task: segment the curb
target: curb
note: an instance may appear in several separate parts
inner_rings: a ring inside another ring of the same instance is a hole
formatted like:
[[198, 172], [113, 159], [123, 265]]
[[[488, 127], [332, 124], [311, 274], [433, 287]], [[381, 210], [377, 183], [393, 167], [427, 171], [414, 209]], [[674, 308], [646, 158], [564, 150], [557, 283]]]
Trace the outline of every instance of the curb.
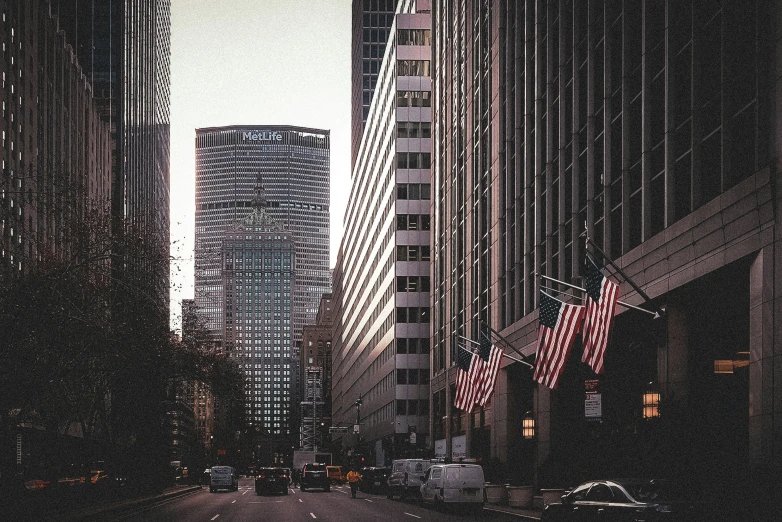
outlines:
[[103, 517], [121, 513], [140, 507], [148, 506], [194, 492], [202, 490], [201, 486], [190, 486], [146, 497], [141, 497], [121, 500], [100, 505], [96, 505], [79, 511], [75, 511], [67, 514], [67, 520], [87, 520], [96, 519], [103, 520]]
[[484, 510], [511, 515], [524, 519], [529, 520], [540, 520], [541, 516], [532, 514], [522, 513], [506, 509], [502, 509], [501, 507], [494, 507], [484, 506]]

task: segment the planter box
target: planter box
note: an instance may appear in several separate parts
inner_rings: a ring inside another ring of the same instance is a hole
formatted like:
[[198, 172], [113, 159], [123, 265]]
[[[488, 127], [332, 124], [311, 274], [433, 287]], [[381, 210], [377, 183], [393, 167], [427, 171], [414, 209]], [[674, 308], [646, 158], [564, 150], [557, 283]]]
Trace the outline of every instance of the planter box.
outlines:
[[508, 503], [511, 507], [526, 508], [531, 507], [533, 498], [533, 486], [510, 486], [507, 488], [508, 494]]
[[556, 503], [561, 502], [561, 497], [565, 493], [564, 489], [541, 489], [541, 494], [543, 501], [544, 507], [552, 503]]
[[507, 494], [506, 486], [498, 484], [486, 484], [484, 487], [486, 499], [487, 504], [501, 504], [506, 500]]

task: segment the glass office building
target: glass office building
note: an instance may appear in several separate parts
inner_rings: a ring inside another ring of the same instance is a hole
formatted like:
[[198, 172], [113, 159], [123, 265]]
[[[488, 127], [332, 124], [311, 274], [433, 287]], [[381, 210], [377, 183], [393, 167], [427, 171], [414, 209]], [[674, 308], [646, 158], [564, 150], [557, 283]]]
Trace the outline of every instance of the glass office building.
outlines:
[[296, 248], [296, 283], [292, 290], [293, 304], [291, 309], [294, 341], [299, 343], [303, 326], [314, 322], [321, 296], [331, 290], [329, 264], [330, 220], [329, 216], [330, 144], [329, 131], [289, 126], [267, 126], [260, 125], [196, 129], [195, 291], [195, 300], [209, 327], [218, 336], [222, 335], [221, 322], [223, 314], [221, 272], [220, 267], [222, 241], [227, 228], [250, 213], [253, 194], [259, 179], [263, 185], [268, 203], [266, 212], [290, 231]]
[[351, 126], [352, 130], [352, 166], [354, 166], [361, 140], [385, 51], [385, 47], [394, 18], [397, 0], [352, 0], [352, 112]]

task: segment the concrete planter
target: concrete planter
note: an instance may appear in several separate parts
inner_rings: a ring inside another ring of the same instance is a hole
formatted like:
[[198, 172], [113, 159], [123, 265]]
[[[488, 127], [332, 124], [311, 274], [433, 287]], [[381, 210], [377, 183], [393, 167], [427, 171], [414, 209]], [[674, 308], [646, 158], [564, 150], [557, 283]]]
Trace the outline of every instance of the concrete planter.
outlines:
[[556, 503], [561, 502], [561, 497], [565, 493], [564, 489], [541, 489], [541, 493], [543, 500], [544, 507], [552, 503]]
[[526, 508], [531, 507], [533, 498], [533, 486], [510, 486], [507, 488], [508, 494], [508, 503], [511, 507]]
[[486, 502], [489, 504], [500, 504], [504, 502], [506, 498], [507, 494], [506, 486], [499, 484], [487, 484], [484, 486], [486, 498]]

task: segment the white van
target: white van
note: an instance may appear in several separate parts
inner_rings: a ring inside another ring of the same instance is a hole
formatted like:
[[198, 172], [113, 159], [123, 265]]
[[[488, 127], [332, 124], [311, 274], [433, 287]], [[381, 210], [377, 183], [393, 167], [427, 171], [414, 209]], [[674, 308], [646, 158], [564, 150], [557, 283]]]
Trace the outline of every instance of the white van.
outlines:
[[484, 474], [481, 466], [474, 464], [436, 464], [429, 468], [421, 481], [420, 489], [422, 501], [437, 504], [448, 504], [452, 503], [467, 504], [477, 509], [482, 508], [484, 501]]
[[238, 476], [235, 468], [228, 466], [214, 466], [211, 468], [210, 479], [210, 492], [214, 492], [220, 489], [226, 489], [234, 491], [238, 491]]
[[402, 499], [410, 497], [417, 497], [420, 490], [421, 479], [432, 464], [432, 461], [421, 459], [401, 459], [393, 461], [392, 466], [391, 473], [387, 481], [388, 486], [387, 495], [388, 499], [398, 496]]

